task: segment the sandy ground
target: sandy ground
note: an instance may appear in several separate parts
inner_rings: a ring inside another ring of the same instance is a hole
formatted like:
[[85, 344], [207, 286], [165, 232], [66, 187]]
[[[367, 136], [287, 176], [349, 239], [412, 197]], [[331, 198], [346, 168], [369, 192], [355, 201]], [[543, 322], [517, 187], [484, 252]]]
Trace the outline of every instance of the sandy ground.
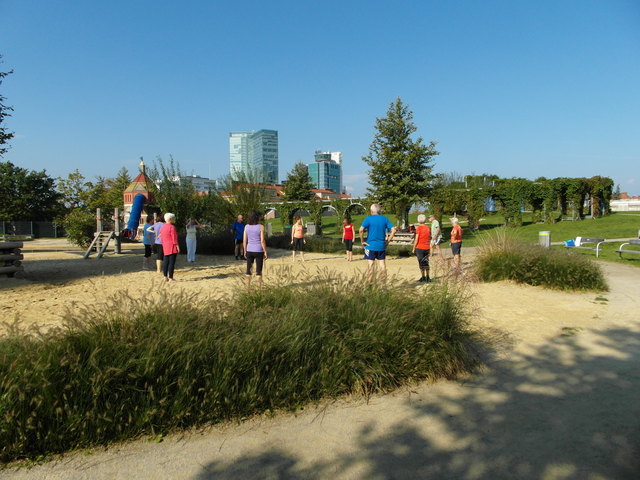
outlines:
[[[612, 290], [606, 294], [557, 292], [503, 282], [484, 284], [469, 282], [472, 305], [478, 313], [473, 323], [492, 337], [494, 350], [482, 372], [454, 382], [425, 383], [369, 399], [346, 399], [310, 407], [297, 414], [282, 414], [170, 436], [159, 444], [142, 439], [110, 448], [73, 454], [29, 470], [4, 470], [0, 478], [32, 479], [324, 479], [400, 479], [405, 478], [472, 479], [499, 478], [540, 479], [637, 479], [640, 471], [640, 269], [617, 264], [602, 263]], [[25, 255], [25, 279], [0, 279], [0, 311], [5, 322], [18, 317], [24, 325], [52, 326], [59, 323], [73, 302], [98, 305], [116, 291], [161, 297], [170, 288], [203, 294], [231, 294], [241, 283], [243, 265], [229, 257], [199, 257], [196, 266], [186, 266], [183, 255], [179, 261], [175, 284], [165, 285], [156, 273], [141, 271], [141, 251], [136, 247], [122, 255], [84, 261], [79, 251], [55, 252], [66, 247], [36, 243]], [[347, 264], [340, 255], [307, 254], [308, 262], [291, 266], [289, 253], [274, 251], [266, 270], [266, 284], [290, 268], [303, 278], [326, 269], [348, 275], [361, 275], [367, 266], [361, 259]], [[419, 275], [414, 258], [388, 260], [390, 275], [415, 281]], [[473, 257], [463, 250], [467, 269]]]

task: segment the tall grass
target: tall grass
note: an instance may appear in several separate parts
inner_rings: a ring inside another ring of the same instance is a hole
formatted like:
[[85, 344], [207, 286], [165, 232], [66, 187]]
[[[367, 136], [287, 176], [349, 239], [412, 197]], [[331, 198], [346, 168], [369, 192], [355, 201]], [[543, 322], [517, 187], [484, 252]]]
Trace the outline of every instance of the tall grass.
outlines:
[[500, 228], [486, 234], [482, 237], [475, 262], [475, 267], [479, 278], [484, 281], [495, 281], [509, 279], [521, 283], [544, 286], [550, 288], [566, 290], [609, 290], [599, 265], [590, 259], [572, 252], [544, 248], [538, 245], [529, 244], [516, 236], [510, 229]]
[[308, 285], [284, 285], [246, 291], [231, 299], [214, 298], [203, 300], [184, 293], [169, 293], [162, 306], [147, 299], [135, 300], [121, 293], [105, 305], [86, 307], [70, 315], [66, 328], [43, 334], [16, 334], [0, 339], [0, 455], [3, 460], [42, 455], [144, 435], [250, 415], [268, 410], [293, 408], [317, 399], [353, 393], [366, 395], [388, 390], [410, 381], [455, 376], [472, 368], [476, 361], [470, 347], [475, 335], [467, 326], [465, 304], [459, 300], [460, 292], [444, 284], [421, 290], [370, 285], [365, 288], [348, 281], [324, 276]]

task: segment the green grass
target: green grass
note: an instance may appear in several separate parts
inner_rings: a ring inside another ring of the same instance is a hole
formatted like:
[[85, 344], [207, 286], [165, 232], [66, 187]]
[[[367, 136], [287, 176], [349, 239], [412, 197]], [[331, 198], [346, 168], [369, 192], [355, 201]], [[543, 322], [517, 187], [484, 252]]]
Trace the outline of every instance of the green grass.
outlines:
[[598, 264], [591, 260], [572, 251], [567, 251], [556, 249], [548, 249], [525, 242], [514, 233], [512, 229], [502, 228], [485, 234], [481, 241], [475, 262], [475, 268], [479, 278], [484, 281], [496, 281], [508, 279], [531, 285], [539, 285], [549, 288], [565, 290], [587, 290], [604, 291], [608, 289], [604, 276]]
[[472, 369], [477, 361], [471, 347], [476, 335], [467, 325], [468, 311], [462, 293], [445, 284], [416, 289], [401, 285], [395, 288], [361, 284], [324, 275], [303, 285], [289, 284], [245, 291], [232, 299], [217, 298], [205, 300], [191, 295], [169, 292], [162, 305], [148, 299], [134, 300], [121, 293], [106, 304], [73, 311], [64, 329], [43, 334], [15, 332], [0, 339], [0, 456], [3, 461], [49, 454], [141, 436], [157, 438], [172, 430], [283, 409], [293, 409], [318, 399], [348, 394], [366, 395], [386, 391], [415, 380], [450, 378]]
[[[623, 242], [619, 241], [614, 242], [608, 242], [601, 245], [598, 260], [608, 261], [637, 267], [640, 267], [640, 254], [623, 254], [622, 258], [615, 252]], [[596, 252], [592, 250], [578, 249], [571, 249], [576, 255], [579, 255], [596, 260]], [[626, 250], [632, 250], [640, 252], [640, 246], [628, 245], [623, 248]], [[553, 246], [552, 249], [557, 250], [567, 250], [562, 246]]]
[[[563, 221], [555, 224], [531, 223], [531, 213], [523, 213], [524, 226], [510, 229], [516, 237], [533, 244], [538, 242], [539, 231], [551, 231], [551, 242], [557, 242], [574, 239], [578, 236], [603, 238], [607, 239], [620, 238], [637, 238], [640, 227], [640, 214], [618, 213], [613, 213], [602, 218], [573, 221]], [[487, 216], [482, 220], [480, 229], [474, 233], [467, 227], [465, 218], [461, 217], [461, 224], [463, 228], [463, 246], [479, 246], [483, 234], [505, 225], [503, 215], [493, 214]], [[615, 252], [622, 242], [605, 243], [600, 257], [601, 260], [617, 262], [640, 267], [640, 255], [624, 255], [622, 261]], [[323, 237], [340, 238], [341, 233], [340, 226], [341, 219], [334, 217], [323, 217]], [[444, 238], [448, 240], [451, 227], [448, 218], [444, 218], [442, 224]], [[357, 229], [366, 215], [353, 216], [353, 222]], [[581, 255], [595, 257], [595, 252], [578, 249], [574, 251]], [[410, 214], [410, 223], [417, 223], [417, 214]], [[275, 219], [274, 228], [280, 228], [280, 219]], [[638, 246], [626, 246], [632, 250], [640, 250]]]

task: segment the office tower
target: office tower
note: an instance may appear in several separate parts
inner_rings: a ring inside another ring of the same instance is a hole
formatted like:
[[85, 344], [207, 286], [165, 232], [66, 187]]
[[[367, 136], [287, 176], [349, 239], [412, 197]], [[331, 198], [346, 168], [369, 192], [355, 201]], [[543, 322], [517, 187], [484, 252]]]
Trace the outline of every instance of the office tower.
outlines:
[[309, 175], [316, 188], [331, 190], [337, 193], [342, 193], [342, 152], [323, 152], [319, 150], [314, 155], [315, 163], [307, 164]]
[[236, 179], [240, 172], [250, 179], [266, 184], [278, 184], [278, 132], [274, 130], [267, 130], [263, 130], [243, 132], [231, 132], [229, 136], [230, 174]]

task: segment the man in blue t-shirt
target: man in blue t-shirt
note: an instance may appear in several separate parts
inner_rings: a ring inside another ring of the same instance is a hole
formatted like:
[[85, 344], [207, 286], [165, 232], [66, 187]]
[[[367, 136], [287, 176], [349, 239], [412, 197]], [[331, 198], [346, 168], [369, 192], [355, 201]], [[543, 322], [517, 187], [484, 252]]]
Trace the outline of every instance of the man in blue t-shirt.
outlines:
[[238, 215], [237, 220], [233, 223], [231, 231], [234, 235], [235, 255], [235, 260], [246, 260], [244, 255], [243, 242], [243, 236], [245, 225], [242, 215]]
[[[379, 204], [372, 204], [370, 208], [371, 215], [365, 218], [359, 230], [360, 238], [362, 244], [365, 248], [365, 258], [368, 262], [368, 274], [371, 279], [375, 271], [375, 260], [379, 262], [382, 277], [386, 276], [386, 270], [385, 255], [387, 246], [396, 233], [396, 229], [387, 218], [380, 214], [381, 208]], [[363, 238], [363, 234], [366, 229], [368, 233], [366, 243]]]

